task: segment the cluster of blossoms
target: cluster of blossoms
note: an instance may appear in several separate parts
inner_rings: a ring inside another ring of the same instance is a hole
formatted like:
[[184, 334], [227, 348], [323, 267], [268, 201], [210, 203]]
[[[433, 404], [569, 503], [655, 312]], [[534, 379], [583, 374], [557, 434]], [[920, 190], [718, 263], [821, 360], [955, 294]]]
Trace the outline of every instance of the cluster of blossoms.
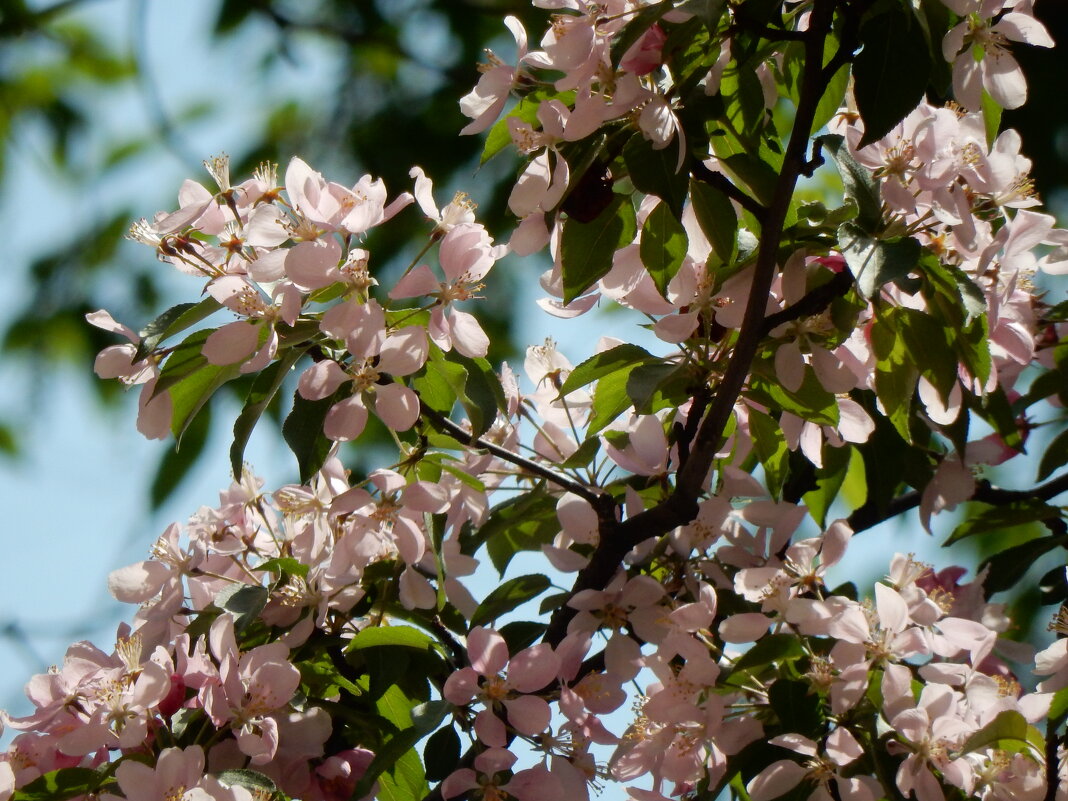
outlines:
[[[1068, 800], [1068, 764], [1057, 731], [1068, 714], [1068, 638], [1037, 653], [1013, 640], [1004, 607], [989, 602], [991, 570], [969, 583], [898, 554], [870, 593], [826, 583], [854, 534], [917, 505], [924, 524], [977, 493], [976, 469], [1020, 456], [1033, 403], [1064, 400], [1053, 380], [1018, 391], [1025, 368], [1063, 376], [1066, 311], [1035, 298], [1033, 275], [1068, 273], [1068, 233], [1039, 211], [1018, 135], [989, 136], [979, 86], [1006, 108], [1023, 102], [1023, 85], [1004, 41], [1050, 44], [1028, 1], [945, 0], [955, 17], [941, 42], [963, 108], [918, 107], [881, 131], [850, 105], [816, 120], [818, 80], [836, 13], [854, 13], [836, 0], [785, 3], [776, 21], [747, 18], [740, 4], [645, 3], [538, 0], [558, 12], [536, 51], [516, 18], [506, 20], [518, 47], [514, 66], [494, 56], [461, 108], [496, 149], [509, 139], [526, 158], [508, 202], [519, 222], [507, 245], [496, 245], [463, 194], [440, 208], [427, 175], [412, 167], [413, 190], [393, 198], [369, 175], [347, 188], [294, 158], [280, 183], [271, 165], [233, 185], [225, 157], [206, 163], [216, 188], [185, 182], [177, 210], [137, 224], [131, 234], [181, 271], [204, 280], [204, 301], [173, 307], [138, 334], [100, 310], [88, 320], [129, 340], [100, 353], [96, 372], [142, 387], [138, 428], [150, 438], [180, 434], [221, 384], [257, 374], [237, 431], [234, 483], [218, 505], [163, 533], [148, 559], [111, 574], [112, 594], [140, 607], [110, 656], [84, 642], [72, 647], [63, 666], [28, 685], [35, 712], [8, 724], [21, 732], [0, 762], [0, 801], [56, 770], [83, 781], [82, 794], [175, 799], [422, 797], [505, 799], [582, 799], [610, 779], [639, 801], [733, 793], [759, 801], [783, 796], [871, 801], [884, 797]], [[496, 261], [549, 248], [542, 309], [566, 319], [612, 302], [643, 315], [659, 353], [607, 336], [576, 366], [550, 341], [527, 350], [522, 373], [488, 364], [489, 339], [469, 307]], [[288, 434], [306, 480], [268, 494], [241, 461], [242, 436], [288, 380], [296, 391]], [[429, 223], [417, 255], [404, 271], [374, 261], [374, 232], [415, 202]], [[361, 439], [373, 412], [399, 446], [395, 464], [357, 477], [344, 468], [342, 443]], [[553, 596], [545, 574], [513, 577], [480, 598], [470, 577], [486, 555], [503, 577], [518, 550], [538, 552], [573, 587]], [[838, 209], [793, 196], [798, 175], [818, 168], [824, 151], [837, 163], [846, 197]], [[1027, 500], [994, 489], [1060, 537], [1062, 476]], [[775, 130], [803, 124], [799, 140], [828, 125], [811, 158]], [[547, 622], [507, 619], [540, 595]], [[994, 433], [970, 438], [970, 416], [986, 418]], [[238, 319], [187, 333], [217, 311]], [[619, 727], [608, 721], [629, 703], [635, 714]]]
[[[579, 591], [567, 602], [577, 612], [558, 646], [511, 647], [498, 629], [473, 626], [462, 650], [447, 632], [442, 639], [456, 649], [433, 679], [457, 722], [480, 748], [472, 765], [444, 777], [445, 798], [476, 788], [526, 799], [585, 799], [601, 779], [633, 782], [651, 776], [651, 789], [630, 788], [633, 798], [652, 801], [721, 783], [730, 757], [746, 752], [773, 759], [747, 783], [751, 799], [771, 799], [804, 782], [821, 799], [833, 783], [840, 798], [874, 801], [885, 793], [876, 777], [889, 756], [904, 756], [894, 777], [900, 790], [923, 800], [942, 798], [939, 780], [979, 798], [1043, 799], [1047, 784], [1045, 755], [1022, 730], [1046, 717], [1053, 693], [1068, 683], [1063, 639], [1038, 656], [1036, 672], [1050, 676], [1038, 693], [1024, 693], [1004, 659], [1027, 661], [1027, 648], [1001, 637], [1010, 626], [1001, 606], [983, 601], [982, 579], [960, 584], [961, 570], [934, 571], [899, 554], [869, 601], [858, 601], [852, 584], [829, 591], [824, 578], [844, 554], [853, 532], [840, 520], [816, 538], [795, 537], [805, 509], [761, 497], [749, 477], [730, 471], [723, 493], [702, 503], [697, 520], [672, 532], [669, 547], [679, 573], [668, 582], [621, 570], [604, 589]], [[104, 765], [113, 751], [129, 756], [155, 751], [155, 768], [133, 759], [121, 761], [114, 779], [127, 798], [171, 797], [247, 801], [251, 792], [228, 775], [250, 766], [290, 797], [329, 801], [350, 797], [373, 754], [358, 744], [331, 748], [342, 675], [320, 685], [297, 667], [316, 661], [310, 655], [336, 646], [357, 674], [362, 666], [351, 655], [413, 628], [385, 625], [364, 577], [378, 569], [400, 570], [398, 552], [422, 547], [421, 511], [445, 509], [428, 499], [430, 487], [383, 470], [370, 477], [375, 494], [350, 486], [340, 463], [333, 457], [308, 485], [283, 487], [268, 497], [250, 474], [183, 526], [171, 525], [152, 549], [152, 558], [115, 571], [108, 582], [116, 598], [141, 605], [131, 628], [123, 625], [111, 656], [84, 642], [71, 647], [61, 668], [35, 678], [26, 688], [35, 712], [7, 723], [21, 732], [2, 759], [10, 792], [55, 769]], [[436, 591], [407, 566], [395, 593], [403, 606], [434, 606]], [[565, 532], [578, 536], [582, 515], [573, 496], [562, 496], [556, 514]], [[634, 701], [637, 717], [624, 731], [612, 732], [601, 718]], [[450, 575], [466, 573], [471, 561], [446, 541], [439, 554]], [[454, 577], [443, 585], [467, 621], [479, 612]], [[535, 766], [514, 771], [516, 740], [526, 742], [542, 756]], [[342, 696], [358, 710], [370, 688], [351, 687]], [[1024, 739], [1028, 747], [1013, 756], [1001, 750], [1008, 735]], [[641, 677], [646, 685], [636, 700], [627, 686]], [[1059, 782], [1068, 788], [1068, 765], [1060, 764]], [[612, 747], [608, 762], [598, 761], [597, 748]]]

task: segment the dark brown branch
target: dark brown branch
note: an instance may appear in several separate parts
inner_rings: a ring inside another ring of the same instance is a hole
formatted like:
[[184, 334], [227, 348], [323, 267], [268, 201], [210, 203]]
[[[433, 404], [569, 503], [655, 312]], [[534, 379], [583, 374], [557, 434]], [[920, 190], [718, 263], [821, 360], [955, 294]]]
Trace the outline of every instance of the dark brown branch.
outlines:
[[[766, 300], [774, 278], [785, 222], [799, 177], [808, 166], [806, 156], [816, 108], [825, 88], [822, 80], [825, 42], [832, 22], [837, 0], [815, 0], [805, 41], [805, 62], [797, 111], [772, 200], [762, 216], [759, 249], [749, 296], [741, 327], [730, 360], [707, 413], [698, 430], [685, 465], [679, 470], [674, 491], [661, 503], [623, 522], [618, 522], [603, 509], [599, 507], [599, 543], [588, 564], [579, 574], [570, 592], [571, 596], [584, 589], [601, 589], [610, 582], [627, 552], [636, 545], [652, 537], [660, 536], [694, 519], [711, 465], [746, 379], [764, 332]], [[544, 640], [556, 646], [565, 636], [568, 623], [576, 612], [564, 602], [554, 613]]]
[[811, 316], [821, 313], [827, 308], [834, 299], [844, 296], [854, 284], [854, 279], [851, 273], [843, 269], [828, 282], [813, 289], [792, 305], [780, 311], [765, 318], [761, 333], [764, 337], [780, 325], [802, 317]]
[[702, 489], [713, 458], [749, 372], [764, 330], [766, 301], [776, 272], [778, 254], [785, 223], [797, 182], [807, 163], [806, 155], [816, 108], [825, 88], [821, 80], [825, 41], [831, 26], [835, 4], [834, 0], [815, 0], [805, 43], [805, 62], [797, 111], [779, 178], [761, 230], [759, 250], [742, 324], [729, 362], [710, 408], [694, 441], [691, 458], [678, 477], [676, 492], [695, 502]]
[[[985, 480], [978, 482], [974, 493], [969, 500], [978, 501], [996, 506], [1003, 505], [1025, 500], [1049, 500], [1064, 492], [1068, 492], [1068, 473], [1030, 490], [1011, 490], [995, 487]], [[912, 491], [891, 500], [885, 509], [880, 509], [872, 502], [866, 503], [851, 514], [846, 520], [855, 534], [871, 528], [919, 505], [923, 494], [918, 491]]]
[[533, 475], [543, 478], [558, 486], [583, 498], [596, 508], [601, 504], [601, 495], [592, 491], [581, 483], [553, 471], [534, 461], [473, 435], [442, 414], [432, 409], [420, 400], [420, 415], [446, 431], [455, 439], [469, 447], [485, 450]]

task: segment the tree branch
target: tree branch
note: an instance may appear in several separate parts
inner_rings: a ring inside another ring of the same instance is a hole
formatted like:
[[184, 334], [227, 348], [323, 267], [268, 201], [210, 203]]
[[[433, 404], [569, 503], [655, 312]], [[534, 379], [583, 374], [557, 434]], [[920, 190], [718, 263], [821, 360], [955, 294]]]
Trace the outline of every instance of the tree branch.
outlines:
[[[1068, 473], [1030, 490], [1011, 490], [995, 487], [986, 480], [979, 481], [975, 491], [969, 500], [974, 500], [996, 506], [1009, 504], [1017, 501], [1033, 499], [1047, 501], [1068, 490]], [[846, 520], [855, 534], [871, 528], [919, 505], [922, 498], [921, 491], [913, 491], [892, 499], [885, 509], [878, 509], [874, 503], [868, 502], [856, 510]]]
[[768, 210], [763, 205], [740, 189], [723, 174], [710, 169], [701, 162], [695, 159], [693, 163], [692, 172], [693, 177], [709, 185], [725, 194], [730, 199], [735, 201], [762, 223]]
[[426, 418], [468, 447], [485, 450], [533, 475], [543, 478], [570, 492], [580, 496], [596, 508], [601, 504], [602, 495], [594, 492], [581, 483], [553, 471], [534, 461], [473, 435], [442, 414], [432, 409], [420, 399], [420, 415]]
[[[832, 23], [837, 0], [815, 0], [805, 40], [805, 61], [800, 94], [790, 138], [772, 200], [761, 220], [760, 245], [746, 308], [733, 353], [707, 413], [698, 430], [685, 465], [679, 472], [675, 489], [663, 502], [621, 523], [599, 510], [599, 543], [587, 566], [579, 573], [568, 597], [582, 590], [603, 588], [611, 581], [624, 557], [634, 546], [652, 537], [660, 536], [695, 519], [709, 470], [764, 333], [766, 300], [775, 275], [784, 226], [798, 179], [808, 166], [806, 155], [817, 105], [825, 89], [822, 79], [825, 42]], [[568, 623], [576, 612], [565, 601], [552, 616], [544, 641], [556, 645], [565, 637]]]
[[835, 298], [844, 296], [854, 284], [853, 275], [846, 269], [839, 272], [828, 282], [813, 289], [792, 305], [765, 318], [761, 332], [761, 336], [767, 336], [773, 330], [783, 324], [805, 316], [812, 316], [823, 312]]

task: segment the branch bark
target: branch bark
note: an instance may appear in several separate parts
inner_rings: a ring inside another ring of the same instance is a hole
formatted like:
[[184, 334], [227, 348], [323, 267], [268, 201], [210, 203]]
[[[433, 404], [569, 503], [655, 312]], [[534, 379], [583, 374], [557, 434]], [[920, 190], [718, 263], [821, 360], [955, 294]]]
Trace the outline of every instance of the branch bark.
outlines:
[[[760, 245], [744, 317], [730, 360], [692, 445], [685, 465], [679, 472], [675, 489], [662, 503], [622, 522], [599, 508], [599, 543], [587, 566], [579, 572], [568, 598], [585, 589], [601, 589], [611, 581], [624, 557], [634, 546], [650, 538], [660, 536], [694, 519], [713, 459], [750, 370], [766, 325], [764, 313], [767, 297], [774, 279], [785, 222], [799, 177], [808, 169], [807, 151], [817, 106], [826, 86], [824, 79], [824, 50], [838, 0], [815, 0], [805, 37], [805, 61], [797, 109], [782, 166], [772, 199], [761, 218]], [[575, 612], [565, 601], [553, 615], [544, 639], [555, 646], [561, 641]], [[848, 58], [839, 51], [834, 59]]]

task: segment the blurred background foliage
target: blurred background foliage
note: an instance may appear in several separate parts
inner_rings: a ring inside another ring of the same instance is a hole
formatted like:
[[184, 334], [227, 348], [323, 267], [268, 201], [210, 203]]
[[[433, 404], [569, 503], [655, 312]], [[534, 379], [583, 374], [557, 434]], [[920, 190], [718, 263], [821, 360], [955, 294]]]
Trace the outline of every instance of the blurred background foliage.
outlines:
[[[465, 122], [457, 103], [475, 82], [485, 46], [509, 58], [515, 46], [500, 22], [505, 14], [517, 14], [537, 42], [546, 14], [523, 0], [219, 0], [200, 44], [161, 66], [152, 59], [158, 42], [146, 34], [149, 13], [179, 18], [187, 12], [186, 2], [131, 0], [0, 0], [0, 189], [8, 207], [28, 205], [26, 180], [40, 180], [77, 202], [76, 214], [54, 213], [48, 206], [19, 212], [20, 235], [34, 246], [0, 255], [10, 286], [0, 327], [0, 361], [30, 367], [31, 385], [16, 390], [21, 403], [0, 409], [0, 453], [19, 460], [35, 398], [56, 371], [75, 371], [89, 378], [94, 354], [116, 340], [83, 322], [86, 312], [104, 307], [135, 328], [188, 295], [189, 287], [160, 266], [148, 249], [122, 239], [132, 219], [173, 207], [181, 176], [208, 181], [200, 162], [215, 152], [198, 152], [202, 142], [240, 141], [240, 150], [231, 147], [232, 173], [239, 181], [264, 159], [284, 164], [295, 153], [334, 180], [352, 183], [365, 172], [384, 178], [391, 196], [412, 187], [408, 172], [414, 160], [434, 179], [439, 204], [464, 189], [479, 203], [479, 216], [492, 231], [507, 235], [504, 205], [517, 162], [506, 154], [477, 169], [483, 138], [456, 135]], [[1004, 123], [1021, 131], [1039, 192], [1063, 224], [1068, 218], [1068, 4], [1063, 0], [1036, 0], [1035, 9], [1061, 47], [1051, 50], [1021, 46], [1013, 49], [1029, 76], [1030, 100], [1024, 108], [1005, 114]], [[507, 267], [494, 275], [494, 293], [478, 309], [494, 344], [490, 362], [518, 355], [512, 335], [516, 319], [510, 300], [522, 295], [519, 277]], [[211, 424], [206, 414], [178, 450], [163, 446], [149, 490], [152, 509], [174, 492], [209, 440]], [[395, 224], [378, 229], [366, 244], [380, 268], [407, 261], [426, 229], [418, 213], [408, 212]], [[116, 408], [122, 395], [115, 382], [85, 380], [102, 404]], [[206, 47], [226, 56], [208, 71], [194, 59]], [[168, 85], [185, 84], [185, 92], [163, 91], [160, 70], [167, 70]], [[135, 107], [148, 124], [132, 125], [125, 115]], [[247, 388], [238, 380], [227, 389], [239, 402]], [[217, 413], [214, 426], [229, 428], [230, 417]]]

